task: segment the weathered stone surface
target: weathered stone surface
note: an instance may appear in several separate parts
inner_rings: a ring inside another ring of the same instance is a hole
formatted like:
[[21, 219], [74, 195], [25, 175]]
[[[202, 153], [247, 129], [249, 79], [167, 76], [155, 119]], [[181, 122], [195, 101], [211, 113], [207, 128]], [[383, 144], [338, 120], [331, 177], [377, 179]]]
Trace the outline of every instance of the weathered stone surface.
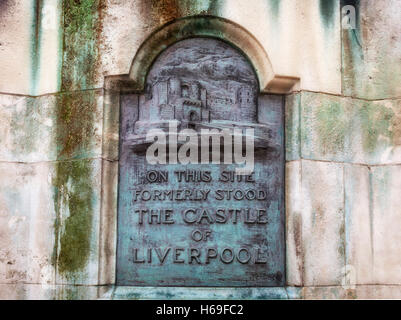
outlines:
[[63, 60], [63, 30], [62, 26], [63, 16], [63, 1], [58, 0], [43, 0], [41, 1], [33, 1], [34, 5], [33, 11], [34, 15], [33, 25], [35, 36], [31, 38], [32, 46], [31, 79], [30, 88], [31, 86], [30, 95], [36, 95], [54, 93], [60, 90], [61, 85], [61, 81], [60, 77]]
[[382, 299], [397, 299], [397, 300], [401, 299], [401, 286], [393, 285], [373, 285], [371, 286], [358, 286], [356, 287], [356, 291], [357, 299], [375, 299], [373, 300]]
[[38, 98], [8, 95], [0, 95], [0, 160], [3, 161], [33, 162], [50, 160], [52, 158], [51, 151], [54, 147], [52, 139], [52, 132], [55, 125], [54, 120], [54, 111], [55, 97], [49, 96]]
[[332, 285], [341, 284], [343, 269], [345, 260], [344, 217], [344, 194], [343, 165], [331, 163], [314, 161], [302, 161], [302, 205], [303, 209], [302, 214], [302, 229], [304, 264], [304, 286], [325, 285]]
[[[64, 18], [63, 35], [64, 33], [64, 46], [61, 75], [61, 91], [83, 90], [95, 88], [99, 88], [103, 86], [103, 79], [99, 55], [101, 54], [100, 49], [103, 42], [101, 16], [102, 18], [102, 1], [98, 0], [88, 0], [78, 1], [68, 0], [63, 2]], [[114, 29], [114, 34], [118, 32]]]
[[357, 11], [357, 18], [356, 29], [343, 30], [342, 35], [343, 85], [343, 94], [350, 96], [369, 99], [381, 99], [392, 98], [401, 96], [401, 46], [400, 36], [401, 22], [399, 14], [401, 10], [401, 3], [397, 0], [390, 0], [388, 1], [353, 1]]
[[301, 146], [301, 139], [300, 132], [301, 134], [300, 119], [300, 114], [301, 94], [297, 93], [286, 96], [285, 109], [285, 135], [286, 161], [297, 160], [300, 158]]
[[2, 71], [0, 75], [0, 92], [36, 95], [55, 92], [59, 90], [62, 53], [61, 1], [44, 0], [40, 1], [12, 1], [6, 0], [1, 2], [0, 9], [0, 67]]
[[371, 174], [369, 177], [372, 191], [369, 198], [371, 203], [373, 216], [370, 221], [372, 230], [373, 243], [372, 254], [374, 281], [375, 284], [401, 284], [401, 250], [400, 246], [401, 238], [400, 228], [401, 222], [401, 166], [382, 166], [371, 168]]
[[32, 6], [33, 1], [18, 0], [14, 1], [9, 0], [5, 0], [0, 2], [0, 92], [4, 92], [26, 94], [30, 94], [31, 90], [31, 79], [32, 75], [31, 68], [32, 61], [36, 58], [31, 54], [34, 49], [33, 43], [35, 35], [32, 25], [32, 21], [34, 18], [34, 12]]
[[77, 159], [93, 158], [101, 156], [102, 152], [103, 109], [103, 90], [89, 90], [76, 92], [58, 94], [56, 97], [55, 110], [55, 126], [54, 137], [55, 153], [58, 160]]
[[[140, 45], [153, 31], [176, 18], [204, 14], [222, 17], [238, 23], [253, 34], [266, 50], [277, 74], [301, 77], [301, 89], [341, 94], [341, 47], [340, 4], [336, 1], [279, 1], [253, 1], [253, 11], [234, 0], [193, 2], [183, 1], [167, 1], [160, 3], [138, 0], [129, 3], [112, 1], [86, 0], [81, 2], [63, 1], [64, 25], [61, 25], [61, 9], [60, 2], [42, 1], [37, 7], [32, 3], [4, 1], [2, 12], [3, 28], [15, 25], [18, 33], [2, 32], [2, 64], [3, 76], [13, 74], [13, 80], [0, 78], [0, 91], [30, 94], [40, 94], [63, 90], [89, 89], [103, 87], [104, 75], [123, 74], [128, 72], [133, 56]], [[401, 5], [395, 0], [384, 3], [357, 2], [358, 21], [356, 30], [343, 30], [342, 61], [344, 66], [343, 81], [343, 90], [346, 95], [372, 99], [400, 97], [400, 62], [398, 32], [400, 24], [398, 14]], [[61, 36], [63, 32], [65, 41], [65, 52], [61, 52], [62, 45]], [[22, 71], [16, 72], [15, 65]]]
[[112, 161], [102, 160], [102, 181], [103, 181], [101, 193], [101, 210], [99, 242], [99, 285], [112, 284], [115, 282], [116, 255], [117, 241], [117, 225], [118, 175], [118, 161]]
[[[251, 11], [248, 3], [240, 3], [234, 0], [216, 1], [175, 1], [153, 2], [138, 0], [129, 4], [106, 1], [97, 20], [101, 18], [101, 44], [98, 50], [101, 67], [97, 74], [102, 75], [111, 75], [127, 73], [131, 64], [133, 57], [140, 45], [152, 32], [167, 22], [177, 18], [202, 14], [212, 15], [225, 18], [239, 24], [253, 34], [266, 50], [277, 74], [298, 77], [302, 78], [301, 87], [308, 90], [336, 93], [341, 93], [341, 51], [339, 5], [335, 0], [330, 4], [314, 1], [293, 1], [287, 0], [278, 2], [274, 0], [266, 1], [259, 0], [253, 1]], [[95, 77], [94, 86], [99, 87], [103, 80], [99, 77]], [[119, 32], [115, 32], [117, 26]]]
[[323, 300], [321, 299], [327, 300], [350, 299], [356, 299], [356, 289], [348, 289], [338, 286], [328, 286], [326, 287], [307, 287], [303, 288], [303, 299], [310, 300]]
[[25, 284], [0, 284], [0, 300], [52, 300], [56, 299], [67, 300], [93, 300], [98, 298], [103, 293], [102, 287], [92, 286], [55, 285]]
[[[318, 1], [312, 0], [304, 1], [300, 0], [294, 1], [289, 0], [279, 1], [271, 0], [267, 2], [261, 1], [259, 6], [267, 6], [270, 14], [266, 14], [267, 19], [256, 13], [254, 18], [249, 16], [250, 9], [236, 7], [242, 12], [241, 19], [235, 20], [230, 16], [229, 18], [245, 26], [262, 42], [269, 56], [276, 73], [285, 75], [296, 76], [301, 79], [300, 90], [306, 90], [341, 94], [341, 65], [340, 49], [341, 45], [339, 17], [340, 11], [338, 1]], [[254, 12], [264, 12], [259, 8]]]
[[399, 229], [401, 214], [401, 203], [399, 195], [401, 190], [401, 168], [397, 166], [377, 166], [373, 167], [359, 166], [345, 166], [346, 215], [347, 263], [350, 272], [349, 277], [357, 284], [369, 284], [373, 285], [380, 284], [385, 285], [400, 284], [401, 252], [398, 245], [400, 240]]
[[[102, 157], [111, 161], [118, 160], [119, 153], [119, 149], [120, 111], [120, 93], [117, 91], [109, 90], [105, 90], [104, 97], [103, 119], [103, 123], [102, 152]], [[121, 97], [127, 96], [128, 98], [131, 97], [133, 106], [138, 106], [138, 95], [133, 94], [129, 95], [124, 95]]]
[[[103, 279], [104, 283], [112, 281], [114, 266], [112, 262], [113, 255], [108, 257], [110, 246], [115, 246], [113, 239], [115, 224], [105, 225], [110, 222], [107, 214], [113, 215], [116, 211], [116, 191], [105, 189], [104, 199], [105, 211], [102, 228], [102, 242], [99, 238], [100, 221], [102, 160], [76, 160], [72, 161], [49, 163], [25, 164], [0, 163], [0, 215], [1, 225], [0, 239], [2, 246], [0, 253], [0, 283], [67, 284], [98, 284], [99, 263], [104, 263], [104, 275], [111, 275]], [[104, 162], [104, 179], [113, 179], [117, 181], [117, 164], [111, 165]], [[110, 230], [110, 238], [106, 230]], [[116, 184], [109, 185], [116, 188]]]
[[77, 158], [92, 158], [102, 155], [103, 96], [101, 91], [84, 91], [86, 92], [65, 93], [34, 98], [10, 95], [0, 95], [0, 160], [4, 161], [29, 162], [50, 161]]
[[368, 164], [401, 163], [401, 158], [401, 108], [401, 100], [369, 101], [308, 92], [303, 92], [301, 96], [301, 153], [303, 158], [317, 160]]
[[354, 163], [375, 164], [397, 164], [401, 162], [401, 100], [386, 100], [370, 102], [355, 100], [350, 100], [353, 112], [350, 116], [351, 126], [350, 138], [351, 142], [350, 147], [352, 151], [352, 160]]
[[366, 166], [354, 165], [344, 165], [344, 172], [345, 203], [346, 235], [346, 264], [348, 268], [349, 284], [375, 284], [373, 270], [373, 245], [374, 238], [373, 231], [374, 227], [373, 222], [372, 191], [373, 192], [371, 183], [372, 177], [372, 169]]
[[1, 245], [0, 252], [0, 283], [34, 283], [53, 284], [55, 272], [52, 262], [54, 243], [54, 229], [55, 214], [52, 199], [51, 180], [52, 166], [46, 163], [32, 164], [0, 163], [0, 241]]
[[7, 45], [2, 61], [19, 61], [13, 65], [21, 65], [21, 72], [16, 73], [14, 69], [8, 69], [14, 64], [6, 63], [6, 74], [18, 74], [16, 81], [0, 81], [0, 91], [30, 94], [34, 95], [54, 92], [60, 90], [65, 91], [98, 88], [103, 86], [105, 75], [127, 74], [135, 53], [141, 44], [153, 31], [174, 19], [197, 15], [212, 15], [228, 19], [240, 25], [251, 32], [263, 46], [268, 54], [276, 73], [280, 75], [301, 77], [303, 89], [335, 93], [341, 93], [341, 47], [338, 3], [334, 1], [330, 5], [309, 1], [253, 1], [251, 11], [246, 3], [241, 4], [234, 0], [197, 2], [193, 1], [173, 1], [153, 2], [138, 0], [129, 3], [112, 1], [87, 0], [78, 2], [69, 0], [63, 2], [63, 9], [60, 2], [43, 1], [36, 5], [26, 4], [20, 1], [14, 6], [5, 1], [5, 15], [8, 24], [17, 24], [22, 16], [29, 16], [32, 23], [23, 23], [23, 27], [17, 37], [13, 34], [4, 32]]
[[348, 122], [351, 121], [350, 114], [351, 114], [350, 107], [346, 100], [341, 97], [316, 93], [304, 92], [301, 95], [301, 151], [302, 157], [306, 159], [344, 162], [352, 160], [350, 148], [347, 139], [351, 138], [350, 126]]
[[[99, 292], [102, 293], [102, 287], [90, 285], [81, 286], [71, 285], [56, 285], [51, 288], [52, 299], [65, 300], [94, 300], [99, 298]], [[34, 295], [31, 299], [36, 299]]]
[[48, 300], [54, 298], [54, 285], [27, 284], [22, 284], [0, 284], [0, 300]]
[[286, 163], [286, 184], [285, 182], [286, 190], [286, 267], [287, 285], [300, 286], [303, 284], [303, 274], [304, 252], [302, 232], [302, 210], [303, 212], [302, 199], [303, 195], [301, 181], [302, 177], [301, 166], [301, 161], [292, 161]]
[[92, 160], [81, 160], [57, 162], [54, 167], [54, 172], [52, 178], [54, 209], [56, 213], [56, 219], [54, 227], [55, 245], [54, 249], [55, 253], [54, 263], [57, 268], [56, 284], [77, 284], [94, 285], [98, 284], [100, 221], [101, 193], [101, 179], [102, 161], [98, 159]]
[[340, 299], [345, 300], [364, 299], [362, 300], [371, 299], [401, 299], [401, 286], [397, 285], [358, 285], [353, 288], [348, 288], [340, 286], [316, 287], [306, 287], [302, 289], [303, 293], [303, 299], [311, 300], [322, 299], [329, 300]]

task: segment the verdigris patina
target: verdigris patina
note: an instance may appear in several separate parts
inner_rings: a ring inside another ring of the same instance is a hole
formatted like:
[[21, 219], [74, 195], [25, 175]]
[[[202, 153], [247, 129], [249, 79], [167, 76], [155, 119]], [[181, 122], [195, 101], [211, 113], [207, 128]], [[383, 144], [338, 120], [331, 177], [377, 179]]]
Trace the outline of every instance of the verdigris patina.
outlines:
[[[285, 284], [283, 160], [283, 101], [281, 96], [258, 95], [258, 82], [251, 64], [244, 56], [227, 43], [209, 38], [194, 38], [178, 42], [165, 50], [153, 65], [147, 77], [146, 91], [142, 95], [123, 93], [121, 101], [121, 136], [118, 221], [117, 285], [188, 286], [281, 286]], [[158, 133], [156, 158], [166, 160], [152, 163], [147, 156], [152, 145], [147, 136], [152, 129]], [[247, 162], [248, 150], [252, 155], [252, 166], [249, 172], [238, 174], [237, 169]], [[236, 149], [248, 140], [252, 142], [252, 149]], [[207, 129], [210, 135], [205, 141], [202, 135]], [[180, 139], [184, 135], [190, 140]], [[235, 132], [227, 137], [228, 132]]]

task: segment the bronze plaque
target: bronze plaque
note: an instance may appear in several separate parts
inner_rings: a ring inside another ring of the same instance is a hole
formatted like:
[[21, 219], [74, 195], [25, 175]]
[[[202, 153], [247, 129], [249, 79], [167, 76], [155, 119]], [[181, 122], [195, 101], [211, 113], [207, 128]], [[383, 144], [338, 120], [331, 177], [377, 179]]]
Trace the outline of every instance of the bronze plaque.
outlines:
[[[181, 41], [166, 49], [159, 57], [148, 74], [146, 91], [142, 94], [121, 94], [121, 116], [118, 223], [117, 285], [164, 286], [282, 286], [285, 282], [284, 209], [283, 100], [281, 96], [259, 94], [258, 82], [251, 64], [241, 53], [225, 42], [207, 38], [195, 38]], [[253, 159], [252, 168], [244, 173], [238, 169], [250, 163], [252, 153]], [[150, 162], [149, 154], [152, 148], [154, 157]], [[252, 149], [244, 147], [250, 140]], [[149, 132], [154, 132], [153, 139], [149, 139]]]

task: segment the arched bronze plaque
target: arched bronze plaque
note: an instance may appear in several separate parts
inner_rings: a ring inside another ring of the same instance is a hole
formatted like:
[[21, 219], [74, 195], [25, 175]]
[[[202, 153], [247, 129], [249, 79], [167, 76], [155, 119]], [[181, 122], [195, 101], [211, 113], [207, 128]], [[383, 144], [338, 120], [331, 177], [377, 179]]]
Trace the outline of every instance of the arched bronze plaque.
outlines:
[[[283, 286], [285, 281], [284, 209], [283, 100], [281, 96], [259, 95], [257, 79], [249, 61], [229, 44], [210, 38], [195, 38], [181, 41], [166, 49], [159, 57], [148, 74], [146, 91], [143, 95], [123, 94], [121, 101], [121, 128], [118, 220], [117, 285], [176, 286]], [[240, 172], [245, 165], [249, 171]], [[245, 142], [252, 149], [245, 148]]]

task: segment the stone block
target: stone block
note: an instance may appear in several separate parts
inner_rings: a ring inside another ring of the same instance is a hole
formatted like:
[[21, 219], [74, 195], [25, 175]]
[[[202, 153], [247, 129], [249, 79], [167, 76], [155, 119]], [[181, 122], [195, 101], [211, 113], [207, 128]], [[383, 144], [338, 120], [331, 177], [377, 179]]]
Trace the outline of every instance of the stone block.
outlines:
[[301, 165], [302, 167], [302, 229], [304, 264], [304, 277], [303, 281], [305, 286], [328, 286], [341, 284], [345, 260], [345, 242], [344, 197], [343, 165], [333, 163], [313, 161], [302, 161]]
[[54, 109], [56, 100], [54, 96], [45, 96], [38, 98], [8, 95], [0, 95], [0, 157], [1, 161], [16, 162], [37, 162], [42, 161], [55, 160], [53, 134], [55, 125]]
[[370, 286], [357, 286], [356, 289], [357, 299], [372, 300], [386, 299], [387, 300], [397, 300], [401, 299], [401, 286], [397, 285], [372, 285]]
[[401, 162], [401, 143], [400, 136], [401, 129], [400, 112], [401, 100], [392, 100], [370, 101], [347, 98], [317, 93], [303, 92], [301, 98], [301, 156], [306, 159], [366, 164], [392, 164]]
[[360, 163], [377, 165], [384, 164], [397, 164], [401, 163], [401, 99], [396, 100], [384, 100], [371, 102], [360, 100], [350, 100], [353, 110], [350, 136], [352, 135], [350, 148], [352, 151], [352, 161], [355, 163]]
[[[367, 99], [377, 99], [396, 98], [401, 96], [401, 52], [400, 30], [401, 26], [401, 20], [399, 14], [401, 10], [401, 3], [397, 0], [391, 0], [387, 1], [352, 1], [356, 8], [356, 29], [344, 29], [342, 32], [342, 56], [343, 70], [342, 77], [344, 95]], [[342, 1], [342, 4], [346, 4], [350, 1]]]
[[33, 22], [35, 18], [33, 7], [34, 1], [17, 0], [13, 1], [1, 1], [0, 8], [0, 78], [0, 92], [16, 93], [21, 94], [31, 94], [32, 65], [35, 59], [35, 46], [33, 42], [35, 35], [35, 27]]
[[53, 265], [54, 243], [55, 243], [54, 234], [55, 212], [53, 204], [51, 180], [52, 168], [48, 163], [29, 164], [7, 163], [0, 163], [0, 220], [0, 241], [1, 245], [0, 254], [0, 283], [22, 283], [51, 284], [55, 281], [54, 277], [55, 273]]
[[401, 166], [376, 166], [372, 167], [358, 166], [345, 166], [346, 213], [347, 263], [350, 272], [349, 277], [354, 279], [356, 284], [369, 285], [397, 285], [401, 283], [400, 273], [401, 269], [401, 252], [399, 246], [400, 236], [398, 231], [401, 220], [401, 203], [399, 195], [401, 191]]
[[351, 153], [348, 140], [350, 139], [350, 128], [349, 124], [352, 112], [346, 99], [337, 96], [307, 92], [303, 92], [301, 96], [301, 156], [305, 159], [344, 162], [352, 160]]
[[63, 64], [63, 13], [63, 1], [59, 0], [43, 0], [36, 3], [35, 32], [35, 36], [31, 40], [35, 49], [35, 54], [32, 62], [31, 95], [40, 95], [54, 93], [60, 91], [61, 85], [60, 77]]
[[10, 95], [0, 95], [0, 160], [11, 162], [34, 162], [86, 158], [93, 158], [101, 155], [102, 149], [103, 103], [102, 91], [84, 91], [86, 92], [65, 93], [43, 96], [35, 98]]
[[346, 263], [348, 270], [349, 285], [362, 284], [375, 284], [373, 270], [373, 248], [374, 234], [372, 196], [372, 175], [371, 168], [366, 166], [354, 165], [344, 165], [344, 172], [345, 203], [346, 237]]
[[303, 287], [303, 298], [306, 300], [337, 300], [356, 299], [356, 289], [347, 289], [340, 286], [327, 286], [323, 287]]
[[371, 222], [373, 241], [372, 256], [373, 264], [374, 284], [388, 285], [401, 284], [401, 249], [400, 245], [401, 239], [400, 229], [401, 221], [401, 166], [380, 166], [371, 168], [370, 182], [372, 191], [370, 197], [373, 215]]
[[239, 3], [235, 1], [225, 1], [221, 6], [222, 17], [226, 18], [239, 24], [253, 34], [266, 50], [276, 74], [297, 77], [301, 79], [300, 90], [307, 90], [341, 94], [341, 60], [340, 15], [339, 3], [335, 1], [324, 1], [306, 0], [256, 1], [252, 2], [252, 11], [249, 7], [249, 3], [245, 2]]

